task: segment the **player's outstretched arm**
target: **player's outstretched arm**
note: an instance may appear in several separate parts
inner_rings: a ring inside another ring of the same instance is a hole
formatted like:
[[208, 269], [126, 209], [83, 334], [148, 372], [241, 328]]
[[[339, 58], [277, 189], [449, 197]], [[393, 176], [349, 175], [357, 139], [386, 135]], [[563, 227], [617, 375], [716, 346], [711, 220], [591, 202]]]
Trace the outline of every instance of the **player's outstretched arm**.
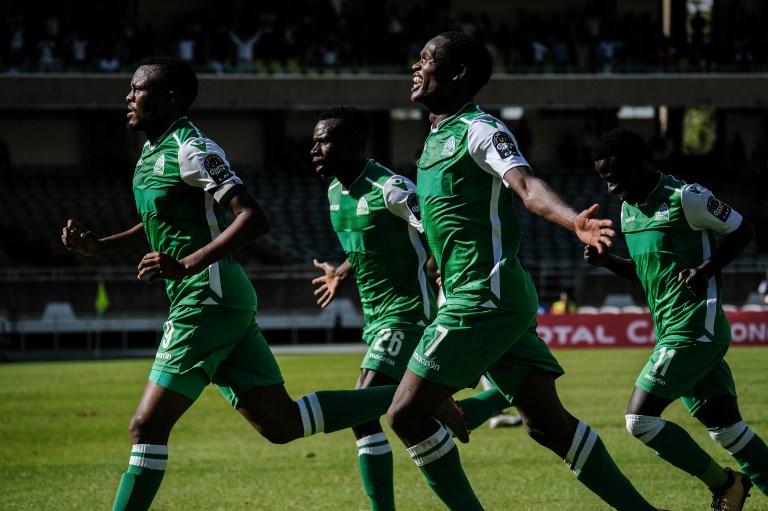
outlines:
[[143, 230], [143, 225], [140, 223], [129, 229], [123, 232], [101, 238], [92, 231], [80, 223], [70, 218], [62, 231], [61, 241], [66, 249], [87, 256], [93, 256], [99, 253], [109, 251], [119, 251], [141, 246], [145, 241]]
[[596, 204], [580, 213], [568, 203], [544, 181], [534, 176], [528, 168], [523, 166], [519, 166], [508, 170], [504, 175], [505, 182], [520, 196], [528, 210], [575, 233], [583, 243], [596, 247], [601, 254], [607, 247], [611, 247], [615, 232], [612, 228], [613, 222], [609, 219], [594, 218], [600, 207]]
[[318, 286], [314, 293], [315, 296], [320, 295], [317, 302], [322, 308], [327, 307], [333, 300], [344, 279], [348, 276], [352, 268], [348, 260], [346, 260], [340, 265], [336, 267], [326, 262], [321, 262], [313, 258], [313, 262], [316, 267], [324, 271], [323, 275], [312, 280], [313, 285]]

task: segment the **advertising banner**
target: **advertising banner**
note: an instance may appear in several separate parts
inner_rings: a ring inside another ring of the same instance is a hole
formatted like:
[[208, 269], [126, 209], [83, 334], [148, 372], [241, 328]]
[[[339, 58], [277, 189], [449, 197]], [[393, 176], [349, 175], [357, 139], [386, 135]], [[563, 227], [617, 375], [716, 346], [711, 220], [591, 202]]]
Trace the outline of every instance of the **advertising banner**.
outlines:
[[[649, 313], [592, 314], [568, 314], [564, 315], [538, 314], [537, 319], [539, 336], [552, 348], [603, 347], [607, 348], [652, 346], [655, 342], [654, 326]], [[732, 311], [726, 313], [731, 325], [732, 337], [732, 346], [768, 346], [768, 311]]]

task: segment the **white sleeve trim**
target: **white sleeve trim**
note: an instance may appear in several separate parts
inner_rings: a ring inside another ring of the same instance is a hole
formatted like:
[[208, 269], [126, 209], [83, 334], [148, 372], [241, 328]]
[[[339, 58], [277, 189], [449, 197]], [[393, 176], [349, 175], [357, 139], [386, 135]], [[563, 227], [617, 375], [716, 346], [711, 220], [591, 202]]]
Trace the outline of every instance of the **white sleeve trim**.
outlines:
[[414, 183], [404, 176], [394, 175], [385, 182], [383, 189], [383, 198], [387, 209], [397, 216], [403, 219], [420, 232], [424, 232], [420, 217], [416, 215], [418, 208], [418, 200], [416, 196], [416, 187]]
[[716, 233], [726, 235], [736, 230], [742, 222], [742, 216], [728, 205], [716, 198], [711, 191], [699, 184], [686, 184], [681, 191], [681, 204], [686, 219], [690, 227], [694, 230], [711, 230]]
[[202, 137], [191, 137], [181, 144], [178, 155], [181, 180], [193, 187], [202, 188], [211, 194], [218, 201], [233, 186], [243, 184], [231, 169], [223, 150], [212, 140]]
[[486, 114], [476, 117], [468, 127], [468, 152], [481, 169], [502, 179], [505, 173], [512, 168], [520, 166], [531, 167], [520, 151], [516, 139], [509, 129], [498, 119]]

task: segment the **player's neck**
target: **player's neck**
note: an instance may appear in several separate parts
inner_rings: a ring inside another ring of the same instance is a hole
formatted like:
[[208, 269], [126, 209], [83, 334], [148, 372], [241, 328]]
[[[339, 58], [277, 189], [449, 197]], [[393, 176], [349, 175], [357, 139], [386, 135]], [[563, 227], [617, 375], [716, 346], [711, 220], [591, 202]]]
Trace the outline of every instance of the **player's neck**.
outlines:
[[472, 98], [461, 97], [451, 100], [447, 100], [438, 105], [429, 105], [430, 112], [429, 119], [433, 128], [437, 128], [440, 123], [446, 119], [455, 115], [466, 105], [472, 101]]
[[343, 189], [346, 190], [361, 176], [368, 163], [368, 159], [363, 159], [357, 163], [348, 165], [347, 168], [351, 171], [337, 174], [337, 178], [342, 185]]
[[172, 113], [171, 115], [167, 115], [157, 121], [153, 126], [149, 127], [145, 130], [145, 134], [151, 145], [155, 146], [159, 139], [164, 136], [179, 119], [185, 117], [186, 113]]

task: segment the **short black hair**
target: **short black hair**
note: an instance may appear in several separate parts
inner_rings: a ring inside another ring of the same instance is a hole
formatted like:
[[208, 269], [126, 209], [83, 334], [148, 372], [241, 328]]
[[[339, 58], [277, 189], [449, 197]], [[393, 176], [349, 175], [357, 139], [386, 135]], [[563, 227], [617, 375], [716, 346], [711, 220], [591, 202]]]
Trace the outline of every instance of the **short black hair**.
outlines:
[[340, 122], [337, 128], [343, 131], [350, 137], [354, 145], [363, 150], [367, 144], [370, 130], [367, 116], [361, 109], [351, 106], [334, 106], [319, 113], [318, 120], [338, 119]]
[[157, 72], [157, 80], [171, 90], [178, 94], [181, 98], [186, 110], [194, 101], [198, 92], [198, 82], [196, 74], [190, 64], [183, 60], [173, 57], [151, 57], [144, 59], [139, 66], [155, 66], [159, 68]]
[[642, 137], [638, 134], [632, 131], [621, 128], [617, 128], [607, 132], [600, 136], [593, 146], [591, 152], [591, 157], [593, 161], [604, 160], [614, 158], [626, 162], [638, 162], [643, 160], [646, 155], [646, 146]]
[[435, 58], [440, 61], [446, 61], [453, 64], [463, 64], [466, 68], [466, 75], [468, 82], [468, 91], [472, 97], [478, 92], [489, 82], [492, 71], [492, 59], [487, 47], [480, 39], [467, 33], [455, 31], [448, 31], [437, 34], [447, 40], [447, 44], [440, 46], [435, 53]]

